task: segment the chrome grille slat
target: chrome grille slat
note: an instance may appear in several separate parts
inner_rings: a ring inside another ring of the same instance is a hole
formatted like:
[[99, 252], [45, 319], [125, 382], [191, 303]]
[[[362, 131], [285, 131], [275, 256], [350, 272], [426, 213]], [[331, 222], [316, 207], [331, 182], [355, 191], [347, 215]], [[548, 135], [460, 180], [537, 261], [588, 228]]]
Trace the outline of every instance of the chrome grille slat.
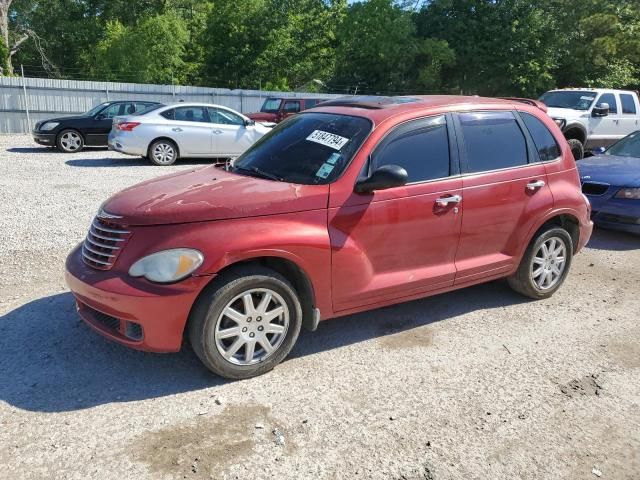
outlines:
[[92, 239], [88, 236], [87, 236], [86, 240], [93, 245], [102, 248], [115, 250], [119, 250], [121, 248], [111, 245], [107, 245]]
[[115, 263], [118, 256], [126, 244], [131, 232], [122, 228], [116, 223], [111, 221], [111, 217], [107, 219], [99, 217], [95, 217], [90, 227], [82, 247], [82, 256], [85, 263], [94, 268], [100, 270], [108, 270], [112, 268]]
[[130, 233], [130, 231], [122, 230], [118, 230], [105, 227], [98, 224], [96, 224], [96, 220], [94, 220], [93, 224], [92, 222], [92, 227], [96, 228], [96, 229], [104, 232], [116, 234], [125, 235]]

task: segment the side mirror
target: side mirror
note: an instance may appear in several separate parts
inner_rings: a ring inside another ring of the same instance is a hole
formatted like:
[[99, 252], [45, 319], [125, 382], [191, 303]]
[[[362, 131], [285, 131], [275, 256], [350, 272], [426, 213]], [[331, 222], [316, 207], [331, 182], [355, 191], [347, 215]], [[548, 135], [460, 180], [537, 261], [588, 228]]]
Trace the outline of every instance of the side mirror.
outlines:
[[254, 126], [256, 122], [255, 121], [255, 120], [250, 119], [246, 119], [244, 122], [245, 127], [252, 126]]
[[610, 107], [609, 104], [605, 103], [600, 103], [593, 108], [592, 115], [594, 117], [604, 117], [608, 116], [610, 111]]
[[99, 121], [101, 120], [105, 120], [107, 118], [105, 114], [100, 113], [95, 116], [95, 120]]
[[405, 185], [408, 180], [408, 175], [405, 169], [397, 165], [383, 165], [375, 170], [369, 177], [360, 179], [356, 182], [355, 189], [355, 193], [369, 193], [378, 190], [382, 190]]

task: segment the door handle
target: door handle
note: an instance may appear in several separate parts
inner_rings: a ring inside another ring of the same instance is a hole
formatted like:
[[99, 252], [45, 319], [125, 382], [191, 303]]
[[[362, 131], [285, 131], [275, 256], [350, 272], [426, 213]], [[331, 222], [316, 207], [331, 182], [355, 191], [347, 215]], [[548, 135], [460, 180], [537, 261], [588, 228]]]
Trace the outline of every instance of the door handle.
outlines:
[[446, 207], [450, 205], [451, 204], [457, 204], [461, 202], [462, 200], [462, 196], [458, 195], [452, 195], [454, 196], [446, 197], [441, 197], [435, 200], [438, 207]]
[[539, 181], [534, 181], [527, 184], [526, 188], [530, 191], [534, 191], [545, 186], [546, 185], [545, 181], [541, 180], [537, 180]]
[[172, 131], [177, 132], [181, 132], [182, 130], [181, 128], [177, 127], [173, 128], [172, 127]]
[[219, 134], [224, 133], [220, 130], [213, 130], [212, 133], [215, 134]]

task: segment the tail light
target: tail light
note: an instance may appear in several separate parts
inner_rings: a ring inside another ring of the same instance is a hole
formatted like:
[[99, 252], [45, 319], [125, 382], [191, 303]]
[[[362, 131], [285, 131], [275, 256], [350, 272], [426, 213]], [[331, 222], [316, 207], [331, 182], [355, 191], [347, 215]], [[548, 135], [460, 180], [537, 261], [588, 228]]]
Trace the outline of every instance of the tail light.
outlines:
[[141, 123], [139, 122], [122, 122], [117, 124], [116, 125], [116, 129], [123, 131], [131, 131]]

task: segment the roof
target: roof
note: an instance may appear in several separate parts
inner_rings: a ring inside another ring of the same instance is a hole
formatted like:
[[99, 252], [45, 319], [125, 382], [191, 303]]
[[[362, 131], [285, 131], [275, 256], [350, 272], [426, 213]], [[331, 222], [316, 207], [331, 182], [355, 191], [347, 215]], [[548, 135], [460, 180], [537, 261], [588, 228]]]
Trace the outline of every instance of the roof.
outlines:
[[628, 90], [608, 88], [600, 88], [578, 87], [568, 87], [566, 88], [550, 90], [550, 92], [573, 91], [581, 91], [599, 93], [613, 92], [626, 93], [636, 94], [636, 92], [632, 90]]
[[389, 118], [409, 112], [422, 111], [426, 113], [430, 111], [455, 110], [476, 110], [480, 108], [495, 109], [503, 109], [512, 108], [516, 105], [526, 108], [536, 107], [541, 110], [546, 111], [540, 102], [527, 99], [507, 99], [470, 96], [436, 95], [415, 95], [395, 97], [373, 96], [346, 97], [329, 100], [306, 112], [321, 111], [350, 115], [357, 115], [369, 118], [377, 124]]

